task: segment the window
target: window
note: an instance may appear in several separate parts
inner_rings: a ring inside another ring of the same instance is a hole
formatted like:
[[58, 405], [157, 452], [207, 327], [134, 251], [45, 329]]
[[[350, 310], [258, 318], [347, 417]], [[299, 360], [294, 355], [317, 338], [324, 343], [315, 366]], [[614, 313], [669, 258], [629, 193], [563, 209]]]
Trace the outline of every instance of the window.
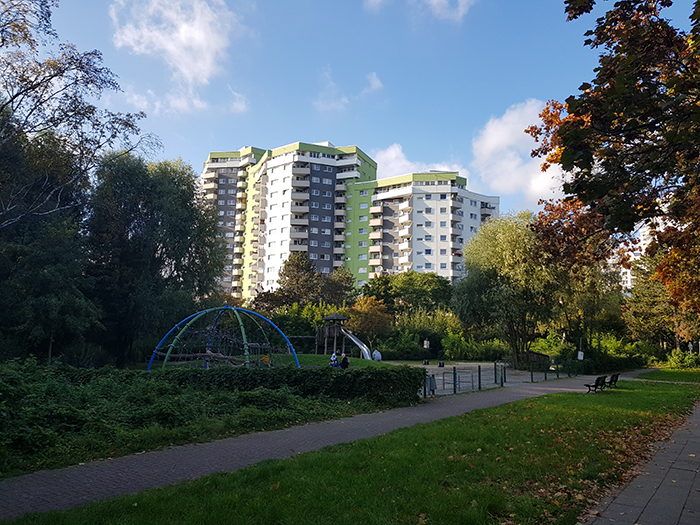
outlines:
[[440, 221], [440, 227], [446, 227], [446, 221]]
[[320, 182], [320, 178], [315, 176], [311, 178], [311, 181], [314, 183], [318, 183]]
[[225, 200], [219, 200], [218, 203], [218, 205], [225, 205]]
[[330, 268], [328, 267], [324, 267], [321, 269], [321, 273], [325, 274], [329, 274], [330, 272]]
[[317, 221], [319, 220], [319, 216], [317, 215], [310, 215], [310, 220], [313, 221]]
[[369, 205], [368, 203], [360, 203], [359, 208], [360, 209], [367, 209]]
[[317, 208], [315, 209], [319, 208], [319, 203], [317, 202], [310, 202], [310, 207], [313, 208]]
[[236, 189], [229, 189], [228, 192], [228, 194], [235, 194], [237, 193]]
[[320, 166], [318, 165], [313, 165], [313, 169], [317, 171], [320, 171]]
[[322, 222], [332, 222], [332, 218], [329, 216], [323, 216], [322, 218]]
[[426, 249], [425, 251], [425, 255], [432, 255], [432, 249]]
[[470, 206], [475, 206], [473, 207], [477, 206], [477, 202], [473, 200], [470, 200]]
[[312, 227], [311, 229], [310, 227], [310, 232], [313, 234], [318, 234], [318, 228], [314, 227]]
[[426, 221], [425, 223], [425, 227], [432, 227], [432, 222], [430, 221]]
[[226, 179], [219, 179], [219, 184], [226, 184]]
[[322, 193], [323, 197], [332, 197], [332, 192], [330, 191], [324, 190]]
[[332, 205], [329, 203], [324, 203], [322, 206], [322, 207], [324, 210], [328, 210], [332, 209]]
[[430, 235], [426, 235], [425, 237], [425, 241], [432, 241], [432, 236]]
[[236, 182], [236, 180], [234, 179], [228, 179], [228, 182], [232, 184]]
[[361, 216], [359, 217], [359, 221], [362, 222], [368, 221], [368, 216], [364, 215], [366, 216]]
[[220, 227], [224, 225], [224, 221], [218, 221], [218, 226], [220, 226]]
[[229, 205], [235, 205], [235, 200], [228, 200], [227, 203]]
[[440, 255], [446, 255], [446, 249], [440, 249]]
[[446, 200], [447, 196], [446, 194], [440, 194], [440, 199], [442, 200]]
[[441, 235], [440, 237], [440, 241], [446, 241], [446, 235]]
[[425, 263], [425, 269], [432, 269], [432, 263]]
[[362, 268], [358, 268], [358, 273], [363, 274], [363, 273], [367, 273], [367, 267], [360, 267]]
[[312, 195], [314, 196], [318, 196], [320, 195], [320, 191], [316, 189], [312, 189], [311, 192]]
[[321, 229], [321, 234], [324, 235], [329, 235], [331, 234], [331, 230], [329, 229]]
[[330, 242], [328, 241], [322, 241], [321, 243], [321, 247], [329, 248], [330, 246]]
[[358, 243], [358, 247], [368, 247], [368, 241], [361, 241]]
[[232, 232], [228, 232], [224, 235], [229, 238], [234, 237], [234, 233]]
[[445, 213], [447, 212], [446, 208], [442, 207], [444, 208], [440, 208], [440, 213]]
[[358, 260], [367, 260], [367, 254], [359, 254], [358, 256]]
[[433, 209], [431, 208], [425, 208], [424, 213], [427, 214], [431, 214], [433, 213]]
[[470, 213], [470, 219], [474, 219], [475, 220], [477, 219], [477, 215], [473, 213]]
[[368, 196], [368, 190], [361, 190], [360, 192], [360, 196]]
[[[323, 184], [330, 185], [334, 184], [333, 183], [332, 179], [328, 178], [323, 178]], [[331, 168], [329, 168], [324, 171], [331, 171]]]
[[[235, 211], [231, 210], [230, 210], [225, 214], [228, 216], [233, 216], [235, 215]], [[220, 215], [223, 215], [223, 212], [220, 212]]]
[[226, 190], [224, 189], [219, 189], [218, 192], [218, 194], [225, 194], [226, 192]]
[[432, 196], [429, 194], [427, 195], [425, 195], [425, 200], [431, 200]]
[[235, 222], [234, 221], [230, 221], [228, 224], [228, 226], [235, 226]]
[[399, 257], [399, 253], [395, 252], [394, 251], [393, 256], [394, 258], [398, 258]]
[[366, 234], [368, 233], [368, 229], [366, 228], [360, 228], [358, 232], [360, 234]]
[[309, 259], [312, 260], [316, 260], [318, 258], [318, 254], [314, 253], [309, 253]]
[[310, 240], [309, 243], [309, 245], [313, 247], [317, 247], [318, 245], [318, 241], [316, 240]]
[[446, 269], [447, 266], [446, 263], [440, 263], [440, 269]]

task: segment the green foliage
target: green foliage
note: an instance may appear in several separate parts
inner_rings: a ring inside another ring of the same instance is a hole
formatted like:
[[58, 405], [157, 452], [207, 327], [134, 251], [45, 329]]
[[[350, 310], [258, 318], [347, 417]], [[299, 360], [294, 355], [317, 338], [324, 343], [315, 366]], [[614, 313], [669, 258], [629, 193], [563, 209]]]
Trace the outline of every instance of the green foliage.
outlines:
[[422, 360], [430, 357], [430, 351], [425, 349], [418, 335], [406, 330], [399, 329], [387, 336], [378, 346], [384, 360]]
[[397, 315], [395, 324], [397, 329], [410, 333], [416, 337], [422, 346], [425, 340], [429, 341], [428, 357], [435, 358], [442, 355], [443, 349], [442, 344], [442, 340], [451, 333], [461, 333], [461, 327], [460, 323], [456, 316], [448, 309], [442, 307], [438, 309], [430, 310], [421, 308], [406, 312]]
[[478, 342], [471, 340], [467, 341], [462, 334], [450, 333], [442, 342], [444, 357], [450, 360], [471, 361], [496, 361], [504, 358], [510, 356], [511, 352], [510, 347], [504, 342], [497, 340]]
[[30, 359], [23, 362], [13, 360], [0, 364], [0, 399], [3, 403], [0, 419], [0, 476], [34, 469], [47, 468], [179, 443], [212, 439], [228, 433], [277, 428], [309, 421], [350, 415], [354, 412], [415, 403], [424, 378], [424, 371], [409, 367], [373, 367], [338, 370], [329, 367], [300, 369], [295, 368], [251, 369], [170, 369], [154, 371], [120, 370], [108, 367], [100, 369], [80, 369], [64, 366], [44, 367]]
[[545, 354], [551, 357], [563, 355], [571, 356], [574, 355], [577, 349], [575, 345], [568, 341], [562, 341], [562, 337], [558, 334], [550, 330], [546, 338], [540, 338], [533, 342], [531, 346], [531, 350], [537, 352]]
[[674, 349], [669, 356], [666, 365], [672, 369], [687, 369], [700, 368], [700, 355], [693, 353], [683, 351], [679, 349]]

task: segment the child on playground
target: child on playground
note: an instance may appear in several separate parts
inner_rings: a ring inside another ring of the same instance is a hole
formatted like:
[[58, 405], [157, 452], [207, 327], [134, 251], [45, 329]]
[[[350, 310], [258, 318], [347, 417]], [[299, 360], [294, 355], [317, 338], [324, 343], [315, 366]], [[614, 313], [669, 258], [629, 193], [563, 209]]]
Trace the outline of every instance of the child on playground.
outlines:
[[335, 351], [334, 350], [331, 356], [331, 360], [329, 364], [331, 367], [338, 368], [341, 366], [338, 362], [337, 355]]

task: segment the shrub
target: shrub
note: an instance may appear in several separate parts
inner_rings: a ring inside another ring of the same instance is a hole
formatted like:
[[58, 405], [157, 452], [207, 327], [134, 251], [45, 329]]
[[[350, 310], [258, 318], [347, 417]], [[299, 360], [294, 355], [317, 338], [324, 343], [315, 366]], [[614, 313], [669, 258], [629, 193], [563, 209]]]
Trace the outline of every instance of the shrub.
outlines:
[[466, 341], [462, 334], [458, 334], [450, 333], [447, 337], [442, 340], [443, 352], [444, 357], [451, 360], [480, 361], [496, 361], [501, 359], [505, 356], [511, 355], [511, 351], [507, 344], [497, 339], [483, 342]]
[[670, 368], [679, 369], [700, 368], [700, 355], [682, 351], [679, 349], [674, 349], [668, 358], [667, 365]]

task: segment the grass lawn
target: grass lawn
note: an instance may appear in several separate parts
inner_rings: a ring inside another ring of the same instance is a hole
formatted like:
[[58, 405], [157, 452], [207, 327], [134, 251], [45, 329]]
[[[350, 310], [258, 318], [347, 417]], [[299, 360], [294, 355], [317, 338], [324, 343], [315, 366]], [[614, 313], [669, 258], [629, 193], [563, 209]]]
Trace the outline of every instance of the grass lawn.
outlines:
[[[297, 354], [301, 366], [311, 366], [328, 367], [330, 362], [331, 355], [315, 354]], [[350, 364], [350, 368], [378, 367], [391, 366], [381, 362], [376, 362], [371, 360], [361, 359], [357, 357], [349, 358]], [[340, 363], [340, 356], [338, 360]]]
[[659, 383], [619, 382], [619, 389], [610, 389], [596, 395], [558, 394], [526, 400], [395, 431], [386, 435], [300, 455], [289, 459], [266, 461], [231, 474], [215, 474], [197, 480], [66, 511], [37, 514], [12, 522], [20, 524], [207, 524], [234, 523], [257, 524], [411, 524], [575, 524], [580, 511], [594, 504], [605, 486], [618, 483], [631, 466], [649, 454], [649, 444], [667, 435], [700, 397], [700, 386]]
[[638, 378], [643, 379], [663, 381], [672, 381], [696, 383], [700, 383], [700, 369], [661, 369], [644, 373], [637, 376]]

